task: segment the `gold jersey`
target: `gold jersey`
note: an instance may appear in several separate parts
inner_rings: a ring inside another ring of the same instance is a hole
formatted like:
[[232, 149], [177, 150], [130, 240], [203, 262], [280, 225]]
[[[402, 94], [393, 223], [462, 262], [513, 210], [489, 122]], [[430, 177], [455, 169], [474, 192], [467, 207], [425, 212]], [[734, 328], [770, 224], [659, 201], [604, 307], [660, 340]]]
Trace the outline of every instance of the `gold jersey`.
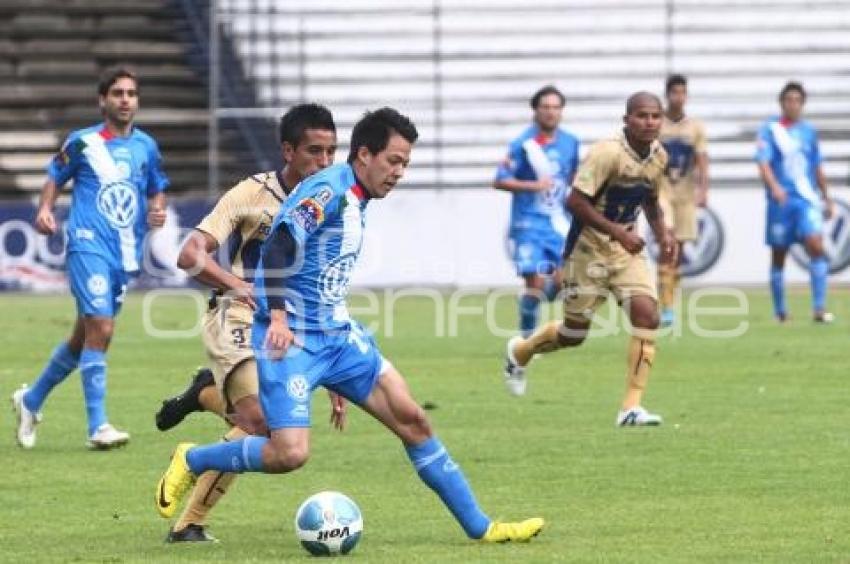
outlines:
[[[261, 246], [269, 234], [273, 221], [286, 197], [282, 180], [278, 172], [272, 171], [257, 174], [243, 180], [225, 193], [212, 210], [195, 228], [213, 237], [218, 244], [220, 251], [218, 256], [227, 258], [219, 261], [224, 267], [229, 260], [231, 273], [251, 283], [260, 255]], [[241, 302], [235, 301], [228, 306], [239, 310], [239, 317], [250, 321], [253, 315], [249, 307]]]
[[[623, 224], [632, 229], [639, 216], [641, 206], [647, 198], [656, 199], [668, 160], [660, 141], [653, 141], [647, 158], [642, 158], [629, 146], [623, 132], [614, 138], [598, 142], [593, 145], [577, 173], [573, 188], [588, 196], [592, 201], [595, 209], [610, 221]], [[565, 247], [565, 257], [569, 257], [577, 243], [606, 254], [626, 252], [619, 244], [613, 241], [609, 235], [590, 227], [584, 226], [578, 218], [574, 217]]]
[[698, 120], [685, 116], [678, 120], [672, 120], [664, 115], [659, 139], [668, 155], [668, 164], [665, 173], [670, 184], [678, 190], [679, 187], [686, 188], [689, 193], [693, 194], [694, 182], [694, 175], [696, 155], [707, 153], [707, 143], [704, 125]]

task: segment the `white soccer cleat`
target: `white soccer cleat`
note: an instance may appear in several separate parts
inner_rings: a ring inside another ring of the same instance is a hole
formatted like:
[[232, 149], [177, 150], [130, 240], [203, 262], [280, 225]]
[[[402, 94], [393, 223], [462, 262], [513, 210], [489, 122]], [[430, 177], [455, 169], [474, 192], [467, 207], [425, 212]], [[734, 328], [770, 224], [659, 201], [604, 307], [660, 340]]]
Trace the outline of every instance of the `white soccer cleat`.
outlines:
[[87, 447], [94, 450], [107, 450], [123, 446], [129, 442], [130, 436], [128, 433], [115, 429], [110, 423], [104, 423], [87, 439]]
[[831, 324], [835, 322], [835, 315], [830, 312], [820, 312], [815, 314], [813, 319], [815, 323], [826, 324]]
[[16, 439], [19, 445], [25, 449], [30, 449], [34, 447], [36, 440], [36, 425], [41, 422], [42, 416], [40, 412], [33, 412], [26, 408], [23, 402], [23, 397], [28, 388], [24, 383], [19, 389], [14, 392], [11, 398], [12, 408], [16, 415], [17, 421]]
[[651, 413], [641, 406], [636, 406], [626, 410], [620, 410], [617, 416], [616, 425], [621, 427], [628, 426], [657, 426], [661, 424], [663, 420], [660, 415]]
[[510, 393], [515, 396], [521, 396], [525, 395], [527, 386], [526, 372], [526, 368], [518, 364], [513, 354], [513, 350], [517, 342], [523, 339], [519, 336], [515, 336], [508, 341], [507, 345], [505, 361], [504, 376], [505, 385]]

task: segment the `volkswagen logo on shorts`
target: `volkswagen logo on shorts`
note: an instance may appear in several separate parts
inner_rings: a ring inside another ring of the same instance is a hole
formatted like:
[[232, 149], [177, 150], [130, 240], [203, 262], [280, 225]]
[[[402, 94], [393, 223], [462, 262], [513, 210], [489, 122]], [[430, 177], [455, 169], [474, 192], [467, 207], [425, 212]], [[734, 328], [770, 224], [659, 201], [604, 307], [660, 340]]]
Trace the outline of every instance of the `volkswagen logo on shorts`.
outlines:
[[[829, 272], [833, 274], [841, 271], [850, 266], [850, 205], [843, 201], [835, 199], [835, 214], [830, 220], [824, 221], [823, 236], [824, 250], [829, 262]], [[809, 257], [801, 244], [795, 244], [790, 248], [790, 253], [794, 260], [803, 268], [808, 269], [809, 265]]]
[[138, 202], [135, 188], [124, 180], [105, 185], [97, 193], [97, 209], [109, 222], [115, 228], [127, 228], [134, 224], [138, 208]]
[[309, 396], [309, 385], [305, 377], [301, 375], [294, 375], [289, 377], [286, 386], [287, 394], [293, 399], [300, 402], [306, 401]]
[[[723, 226], [717, 214], [707, 207], [697, 209], [697, 240], [686, 242], [683, 246], [680, 270], [683, 277], [693, 277], [704, 273], [713, 267], [719, 259], [722, 253], [725, 238]], [[657, 262], [659, 254], [658, 245], [654, 242], [648, 247], [653, 260]]]
[[351, 275], [354, 268], [357, 256], [356, 253], [348, 253], [338, 257], [330, 262], [323, 270], [319, 278], [318, 287], [321, 298], [325, 303], [334, 304], [344, 301], [347, 295], [350, 284]]

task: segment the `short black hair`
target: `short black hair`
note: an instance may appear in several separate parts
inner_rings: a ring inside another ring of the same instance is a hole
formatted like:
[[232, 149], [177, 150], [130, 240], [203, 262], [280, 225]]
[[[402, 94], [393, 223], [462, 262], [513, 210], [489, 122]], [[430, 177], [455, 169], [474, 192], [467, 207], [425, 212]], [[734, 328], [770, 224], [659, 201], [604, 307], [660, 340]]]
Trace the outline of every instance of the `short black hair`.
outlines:
[[534, 93], [530, 100], [530, 104], [531, 108], [536, 110], [540, 103], [543, 97], [554, 93], [559, 98], [561, 107], [565, 106], [566, 99], [563, 93], [558, 88], [550, 84], [545, 86], [544, 86]]
[[304, 139], [305, 130], [310, 129], [328, 130], [336, 133], [336, 126], [331, 112], [324, 106], [314, 103], [304, 103], [292, 107], [281, 117], [279, 127], [279, 136], [281, 144], [288, 143], [294, 148]]
[[659, 109], [663, 107], [660, 98], [654, 94], [647, 91], [640, 91], [632, 94], [626, 101], [626, 115], [631, 115], [635, 110], [638, 107], [648, 100], [652, 101], [658, 105]]
[[798, 81], [790, 81], [785, 84], [780, 92], [779, 98], [780, 103], [789, 92], [795, 91], [799, 92], [802, 97], [802, 101], [805, 102], [807, 95], [802, 83]]
[[666, 79], [665, 88], [665, 94], [669, 95], [674, 86], [683, 86], [687, 89], [688, 82], [687, 78], [681, 74], [672, 74]]
[[412, 144], [418, 139], [418, 131], [413, 123], [408, 117], [389, 107], [384, 107], [367, 113], [357, 122], [352, 130], [350, 148], [348, 159], [349, 164], [355, 161], [359, 148], [365, 146], [372, 155], [378, 154], [386, 148], [392, 134], [396, 133]]
[[138, 79], [137, 74], [131, 67], [124, 65], [117, 66], [108, 68], [102, 72], [98, 82], [98, 94], [101, 96], [106, 96], [111, 86], [121, 78], [131, 78], [136, 84], [136, 88], [138, 92]]

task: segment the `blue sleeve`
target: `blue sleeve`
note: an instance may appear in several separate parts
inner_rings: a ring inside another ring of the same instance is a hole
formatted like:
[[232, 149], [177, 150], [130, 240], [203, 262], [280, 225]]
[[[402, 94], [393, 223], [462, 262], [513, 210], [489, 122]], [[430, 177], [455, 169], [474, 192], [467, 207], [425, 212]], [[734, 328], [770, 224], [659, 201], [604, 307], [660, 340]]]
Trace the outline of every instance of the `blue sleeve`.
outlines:
[[313, 184], [308, 183], [300, 185], [293, 194], [291, 194], [279, 216], [279, 222], [287, 225], [291, 235], [299, 246], [303, 246], [309, 237], [318, 230], [321, 225], [338, 212], [341, 204], [345, 199], [345, 193], [336, 194], [332, 186], [324, 181]]
[[285, 270], [294, 263], [297, 250], [296, 244], [286, 223], [280, 223], [272, 232], [261, 248], [264, 287], [269, 309], [285, 310]]
[[154, 141], [151, 141], [149, 151], [149, 162], [147, 184], [147, 195], [150, 197], [162, 192], [169, 186], [170, 182], [168, 178], [162, 170], [162, 158], [157, 145]]
[[758, 130], [756, 138], [756, 146], [755, 161], [761, 163], [768, 163], [772, 161], [774, 156], [772, 134], [770, 130], [769, 124], [764, 124]]
[[821, 165], [823, 161], [822, 155], [820, 151], [820, 145], [816, 130], [812, 129], [812, 167], [815, 168]]
[[568, 187], [572, 185], [577, 170], [579, 165], [579, 160], [580, 142], [576, 137], [573, 142], [572, 163], [572, 169], [570, 172], [570, 176], [568, 184]]
[[71, 134], [66, 140], [59, 151], [51, 160], [47, 167], [47, 175], [51, 179], [60, 187], [64, 185], [75, 173], [82, 158], [83, 141], [75, 134]]
[[525, 153], [521, 144], [514, 142], [509, 147], [508, 154], [500, 163], [497, 169], [496, 176], [496, 180], [503, 180], [515, 178], [517, 171], [520, 167], [525, 157]]

